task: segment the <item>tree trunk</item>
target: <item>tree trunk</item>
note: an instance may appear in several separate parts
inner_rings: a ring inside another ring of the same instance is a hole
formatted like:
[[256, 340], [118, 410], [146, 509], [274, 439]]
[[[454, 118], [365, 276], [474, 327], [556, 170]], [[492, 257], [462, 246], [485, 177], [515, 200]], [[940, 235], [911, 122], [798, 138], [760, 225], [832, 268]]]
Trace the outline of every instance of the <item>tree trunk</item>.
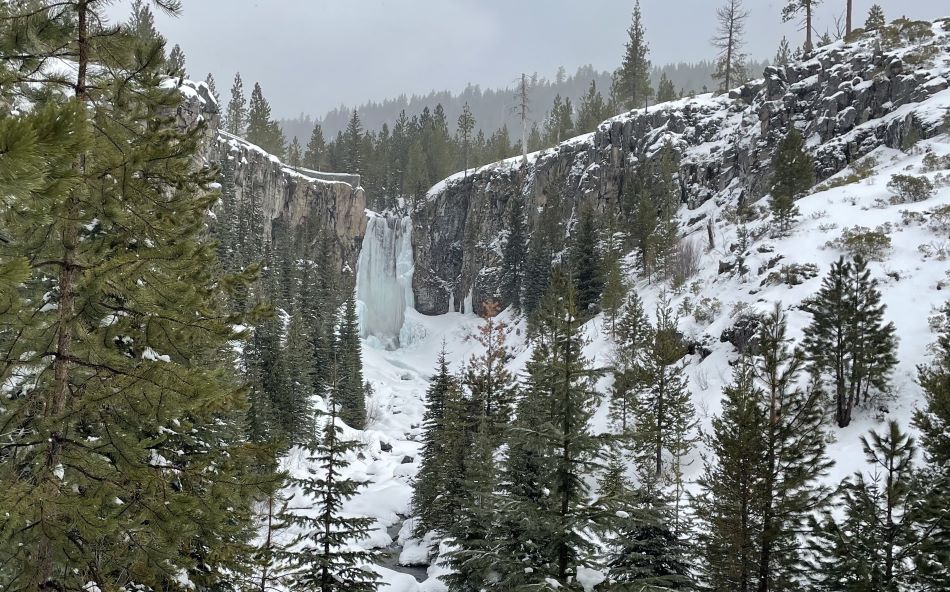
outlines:
[[813, 17], [811, 0], [807, 0], [805, 7], [806, 15], [806, 40], [804, 50], [805, 55], [811, 54], [813, 49], [812, 30], [812, 25]]
[[852, 33], [853, 9], [853, 0], [847, 0], [846, 21], [846, 37]]

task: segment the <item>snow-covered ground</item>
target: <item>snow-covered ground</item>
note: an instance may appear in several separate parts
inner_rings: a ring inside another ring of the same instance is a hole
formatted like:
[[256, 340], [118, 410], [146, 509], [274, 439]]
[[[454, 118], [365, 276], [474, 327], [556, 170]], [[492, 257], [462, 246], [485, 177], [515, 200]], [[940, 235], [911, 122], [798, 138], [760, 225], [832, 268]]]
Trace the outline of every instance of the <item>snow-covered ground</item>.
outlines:
[[[886, 410], [860, 409], [853, 424], [845, 429], [829, 428], [835, 439], [828, 452], [837, 463], [827, 478], [832, 484], [865, 466], [858, 437], [892, 417], [906, 427], [922, 396], [916, 381], [917, 366], [928, 361], [928, 348], [935, 338], [931, 325], [932, 317], [950, 296], [950, 211], [942, 219], [931, 214], [940, 207], [950, 208], [950, 171], [923, 173], [921, 167], [926, 150], [939, 156], [950, 155], [950, 138], [943, 136], [921, 143], [910, 153], [881, 148], [873, 154], [878, 163], [869, 178], [850, 184], [817, 192], [798, 201], [801, 217], [788, 238], [773, 238], [766, 232], [751, 243], [746, 264], [750, 271], [745, 277], [719, 272], [719, 261], [733, 261], [729, 246], [736, 242], [737, 226], [727, 221], [726, 204], [718, 205], [712, 200], [703, 206], [716, 220], [714, 248], [703, 253], [698, 272], [679, 293], [669, 292], [674, 308], [706, 299], [719, 308], [708, 321], [699, 321], [688, 311], [681, 317], [680, 328], [689, 339], [704, 343], [712, 352], [702, 360], [698, 354], [689, 358], [690, 386], [703, 429], [709, 429], [711, 418], [720, 412], [722, 387], [731, 380], [731, 363], [738, 355], [733, 345], [719, 341], [722, 331], [731, 326], [740, 312], [767, 312], [778, 302], [789, 316], [790, 334], [798, 340], [810, 319], [800, 308], [801, 301], [815, 293], [832, 263], [845, 253], [828, 244], [853, 225], [885, 229], [893, 244], [883, 260], [869, 265], [882, 290], [887, 320], [895, 322], [899, 338], [899, 365], [893, 376], [894, 399], [886, 403]], [[477, 352], [478, 344], [470, 337], [480, 321], [472, 315], [455, 313], [427, 318], [410, 309], [406, 311], [400, 349], [384, 350], [376, 338], [363, 344], [364, 372], [375, 393], [368, 403], [370, 425], [366, 431], [351, 433], [365, 444], [362, 459], [354, 459], [352, 474], [371, 482], [347, 507], [352, 513], [372, 516], [379, 523], [370, 546], [387, 549], [395, 543], [389, 533], [409, 516], [413, 478], [417, 470], [425, 391], [443, 343], [454, 371]], [[893, 193], [886, 187], [893, 173], [927, 175], [938, 187], [933, 196], [917, 203], [890, 204]], [[433, 565], [428, 571], [430, 579], [420, 584], [410, 575], [379, 567], [391, 591], [406, 592], [444, 590], [436, 577], [443, 569]], [[599, 367], [610, 364], [612, 345], [603, 328], [603, 316], [587, 323], [587, 354]], [[505, 312], [501, 318], [510, 324], [508, 342], [515, 354], [510, 369], [520, 373], [530, 354], [522, 323]], [[791, 263], [817, 265], [818, 275], [795, 286], [764, 281], [771, 272]], [[406, 524], [398, 538], [404, 563], [420, 563], [426, 551], [407, 536], [412, 524]], [[632, 273], [630, 278], [648, 310], [653, 310], [667, 286], [636, 281]], [[610, 430], [605, 401], [595, 417], [591, 428], [599, 432]], [[687, 478], [695, 478], [703, 468], [697, 449], [687, 470]], [[291, 470], [305, 470], [305, 462], [300, 454], [287, 458]], [[767, 218], [748, 224], [754, 236], [769, 223]], [[696, 228], [694, 240], [706, 246], [705, 227]], [[605, 376], [599, 387], [606, 393], [611, 379]], [[683, 212], [684, 218], [697, 216], [697, 211]]]

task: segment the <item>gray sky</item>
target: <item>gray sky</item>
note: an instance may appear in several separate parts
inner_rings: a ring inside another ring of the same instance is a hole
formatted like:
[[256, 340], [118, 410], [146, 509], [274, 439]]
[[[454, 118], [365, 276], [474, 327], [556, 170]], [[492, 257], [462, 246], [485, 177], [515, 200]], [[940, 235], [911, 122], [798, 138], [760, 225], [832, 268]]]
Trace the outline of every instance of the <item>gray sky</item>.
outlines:
[[[614, 69], [620, 63], [633, 0], [184, 0], [184, 14], [176, 19], [158, 16], [159, 27], [172, 43], [179, 43], [187, 55], [189, 75], [199, 78], [212, 71], [224, 96], [236, 71], [240, 71], [247, 87], [259, 80], [276, 116], [294, 116], [301, 112], [319, 115], [336, 106], [434, 90], [461, 90], [469, 81], [485, 88], [512, 85], [519, 72], [536, 72], [551, 79], [560, 64], [570, 72], [587, 63], [599, 69]], [[714, 17], [721, 0], [641, 0], [653, 63], [696, 61], [713, 57], [709, 41], [715, 29]], [[751, 13], [746, 51], [756, 58], [771, 58], [783, 33], [800, 45], [798, 25], [779, 22], [784, 0], [745, 0]], [[902, 15], [926, 20], [950, 15], [947, 0], [879, 0], [889, 20]], [[818, 30], [834, 29], [833, 16], [844, 10], [845, 0], [826, 0], [819, 11]], [[858, 24], [862, 24], [871, 0], [855, 0]], [[130, 3], [126, 0], [110, 10], [124, 19]]]

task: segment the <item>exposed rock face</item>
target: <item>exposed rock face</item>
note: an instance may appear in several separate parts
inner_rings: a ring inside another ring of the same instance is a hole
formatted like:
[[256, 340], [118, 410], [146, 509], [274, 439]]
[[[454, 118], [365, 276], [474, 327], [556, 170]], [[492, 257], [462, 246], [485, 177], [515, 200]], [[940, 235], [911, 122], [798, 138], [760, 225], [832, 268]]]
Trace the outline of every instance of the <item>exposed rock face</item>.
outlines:
[[292, 229], [311, 224], [313, 230], [323, 231], [336, 238], [337, 248], [335, 265], [340, 269], [347, 267], [355, 270], [361, 243], [366, 227], [366, 200], [358, 175], [320, 173], [303, 169], [295, 170], [282, 164], [279, 160], [250, 143], [219, 130], [219, 109], [206, 84], [185, 80], [179, 88], [185, 98], [175, 116], [184, 130], [205, 123], [207, 132], [202, 147], [202, 155], [206, 162], [221, 166], [228, 158], [232, 164], [236, 199], [239, 203], [254, 193], [262, 202], [266, 224], [260, 229], [265, 238], [269, 238], [275, 223], [287, 223]]
[[355, 269], [361, 242], [366, 226], [366, 199], [363, 189], [358, 186], [358, 176], [339, 176], [348, 180], [355, 180], [357, 186], [341, 181], [314, 178], [284, 165], [276, 158], [253, 145], [223, 132], [219, 133], [210, 147], [209, 160], [220, 163], [229, 158], [233, 167], [235, 194], [238, 202], [246, 201], [253, 192], [261, 201], [265, 220], [271, 222], [261, 229], [265, 239], [269, 239], [274, 223], [286, 223], [290, 229], [310, 225], [313, 230], [323, 231], [336, 238], [338, 259], [335, 263], [341, 269], [345, 266]]
[[[416, 267], [414, 285], [416, 309], [425, 314], [442, 314], [452, 305], [457, 311], [470, 294], [475, 306], [488, 297], [498, 298], [499, 265], [509, 203], [514, 196], [524, 196], [530, 227], [536, 225], [539, 211], [555, 193], [562, 196], [560, 217], [568, 227], [579, 204], [587, 202], [602, 212], [613, 209], [623, 223], [623, 179], [633, 167], [656, 160], [658, 149], [669, 140], [680, 158], [679, 177], [683, 203], [693, 210], [710, 199], [740, 201], [757, 199], [767, 194], [771, 178], [770, 161], [777, 144], [792, 121], [802, 131], [815, 158], [817, 179], [826, 179], [880, 146], [897, 148], [940, 133], [946, 121], [930, 99], [940, 99], [950, 84], [950, 20], [931, 24], [912, 23], [892, 31], [894, 39], [884, 41], [875, 33], [850, 44], [840, 42], [818, 50], [811, 59], [781, 68], [767, 68], [764, 78], [722, 96], [703, 95], [628, 113], [603, 123], [595, 133], [569, 140], [559, 146], [531, 156], [527, 165], [517, 158], [485, 167], [465, 177], [457, 174], [433, 188], [426, 201], [413, 212]], [[686, 234], [703, 230], [704, 216], [683, 215]], [[919, 70], [907, 64], [917, 61]]]

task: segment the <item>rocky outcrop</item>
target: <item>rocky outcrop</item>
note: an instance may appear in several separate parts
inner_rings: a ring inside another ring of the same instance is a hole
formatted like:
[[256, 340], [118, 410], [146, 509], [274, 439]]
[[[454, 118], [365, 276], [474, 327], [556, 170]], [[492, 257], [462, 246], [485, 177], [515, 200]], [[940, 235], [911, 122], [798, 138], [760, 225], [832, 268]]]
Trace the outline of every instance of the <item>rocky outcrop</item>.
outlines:
[[270, 238], [273, 226], [286, 223], [291, 228], [310, 227], [309, 236], [329, 235], [336, 238], [336, 267], [355, 269], [361, 243], [366, 227], [366, 199], [358, 175], [323, 173], [285, 166], [278, 159], [252, 144], [218, 129], [219, 109], [206, 84], [184, 80], [177, 86], [184, 97], [176, 112], [176, 119], [184, 130], [204, 125], [206, 130], [201, 151], [204, 162], [229, 170], [236, 201], [241, 204], [252, 195], [262, 203], [265, 223], [260, 231], [266, 239]]
[[[424, 314], [439, 314], [498, 295], [499, 267], [508, 208], [514, 196], [524, 198], [530, 226], [535, 227], [540, 212], [557, 195], [560, 218], [568, 230], [579, 205], [586, 203], [603, 213], [611, 209], [624, 223], [624, 180], [636, 167], [655, 162], [660, 147], [669, 142], [679, 156], [679, 181], [683, 205], [694, 210], [710, 199], [738, 202], [758, 199], [767, 194], [771, 176], [770, 161], [777, 143], [792, 122], [804, 133], [815, 158], [817, 179], [826, 179], [882, 145], [897, 149], [940, 133], [948, 124], [939, 105], [950, 107], [950, 20], [933, 23], [903, 22], [849, 43], [839, 42], [821, 49], [805, 61], [766, 70], [764, 78], [722, 96], [702, 95], [631, 112], [605, 122], [594, 132], [530, 156], [527, 164], [518, 158], [491, 165], [467, 175], [456, 175], [435, 186], [413, 213], [416, 268], [414, 282], [416, 308]], [[684, 233], [703, 230], [703, 215], [685, 215]]]

